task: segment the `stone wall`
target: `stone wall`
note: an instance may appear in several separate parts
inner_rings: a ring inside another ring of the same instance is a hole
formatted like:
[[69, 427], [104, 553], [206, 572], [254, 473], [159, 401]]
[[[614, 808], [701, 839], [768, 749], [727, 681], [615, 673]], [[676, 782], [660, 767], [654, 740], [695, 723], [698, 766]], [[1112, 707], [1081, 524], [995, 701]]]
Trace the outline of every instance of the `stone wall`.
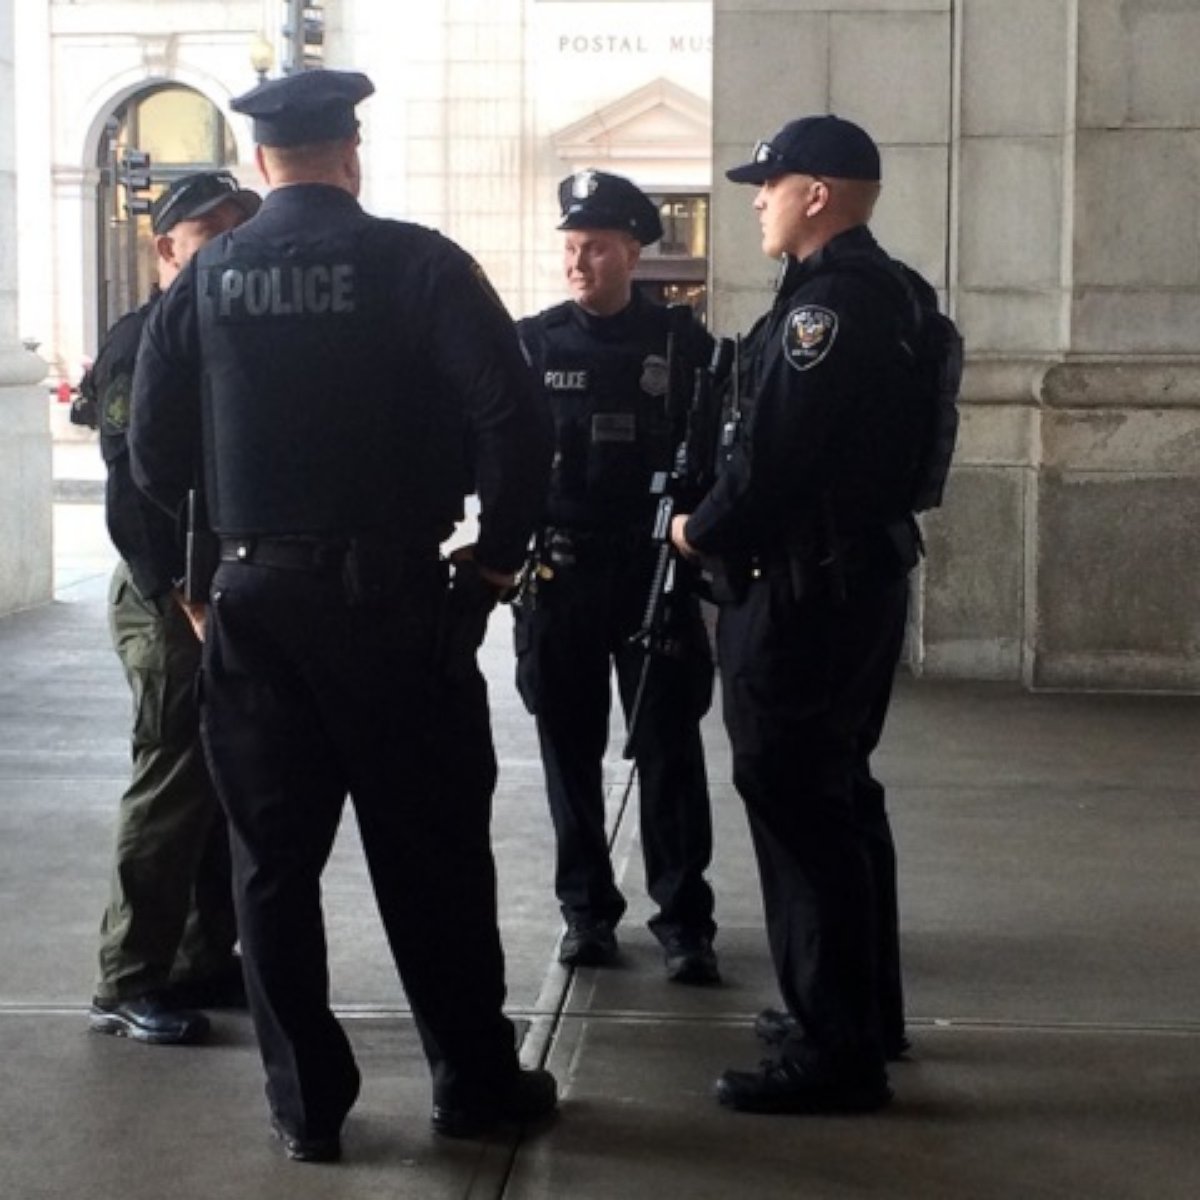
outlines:
[[[792, 116], [830, 110], [859, 121], [876, 134], [884, 153], [885, 189], [874, 227], [884, 244], [930, 276], [964, 330], [969, 354], [959, 455], [944, 507], [925, 521], [930, 555], [919, 579], [911, 651], [915, 667], [935, 674], [1017, 680], [1036, 687], [1196, 690], [1200, 687], [1200, 85], [1193, 54], [1200, 41], [1200, 5], [1187, 0], [789, 0], [715, 0], [715, 175]], [[718, 328], [745, 328], [766, 302], [771, 265], [761, 258], [748, 189], [719, 184], [715, 192], [714, 306]], [[750, 75], [782, 83], [750, 89], [738, 84]]]

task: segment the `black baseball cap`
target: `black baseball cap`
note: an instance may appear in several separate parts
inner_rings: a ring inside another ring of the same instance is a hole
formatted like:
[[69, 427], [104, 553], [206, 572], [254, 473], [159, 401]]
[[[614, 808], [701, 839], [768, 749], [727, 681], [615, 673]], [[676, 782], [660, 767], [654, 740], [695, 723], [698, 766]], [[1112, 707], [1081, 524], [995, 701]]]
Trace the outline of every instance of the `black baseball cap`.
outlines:
[[178, 222], [202, 217], [222, 204], [232, 201], [242, 210], [244, 220], [254, 216], [261, 204], [261, 198], [254, 190], [242, 189], [234, 176], [226, 171], [192, 173], [176, 179], [156, 198], [151, 207], [151, 228], [155, 235], [167, 234]]
[[558, 192], [562, 218], [559, 230], [584, 229], [613, 229], [628, 233], [643, 245], [648, 245], [662, 237], [663, 229], [658, 209], [650, 198], [628, 179], [618, 175], [592, 170], [583, 170], [562, 180]]
[[761, 184], [774, 177], [791, 173], [878, 182], [881, 178], [880, 155], [875, 142], [864, 129], [850, 121], [829, 114], [809, 116], [788, 123], [770, 140], [757, 142], [751, 162], [727, 171], [725, 176], [734, 183]]
[[231, 102], [231, 109], [253, 118], [253, 138], [260, 145], [282, 147], [337, 140], [354, 135], [359, 125], [354, 111], [356, 105], [375, 91], [374, 85], [364, 73], [316, 68], [267, 81]]

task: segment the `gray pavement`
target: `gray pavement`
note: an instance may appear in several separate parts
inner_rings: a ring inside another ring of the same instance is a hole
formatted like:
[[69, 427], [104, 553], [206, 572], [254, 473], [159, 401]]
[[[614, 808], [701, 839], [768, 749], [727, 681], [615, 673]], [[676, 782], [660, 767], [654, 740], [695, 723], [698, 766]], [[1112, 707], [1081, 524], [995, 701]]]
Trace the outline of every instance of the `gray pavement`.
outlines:
[[[773, 999], [754, 868], [717, 714], [706, 725], [717, 839], [712, 878], [718, 894], [724, 986], [697, 990], [667, 984], [648, 930], [634, 815], [615, 738], [608, 774], [616, 853], [631, 901], [618, 968], [567, 974], [553, 961], [559, 921], [551, 889], [551, 837], [531, 728], [510, 685], [507, 616], [497, 616], [482, 657], [491, 683], [501, 775], [494, 821], [512, 1012], [525, 1032], [524, 1058], [548, 1063], [564, 1086], [560, 1120], [525, 1140], [448, 1143], [429, 1134], [427, 1073], [389, 961], [349, 817], [326, 880], [333, 989], [364, 1069], [364, 1093], [345, 1130], [346, 1161], [332, 1168], [287, 1163], [268, 1135], [254, 1040], [244, 1014], [214, 1014], [214, 1043], [198, 1048], [150, 1048], [86, 1033], [97, 927], [106, 892], [113, 814], [127, 769], [128, 696], [104, 626], [106, 582], [112, 559], [96, 503], [61, 503], [56, 509], [58, 588], [54, 604], [0, 620], [0, 1200], [300, 1199], [555, 1200], [896, 1197], [905, 1200], [1048, 1198], [1191, 1200], [1200, 1195], [1200, 972], [1197, 895], [1200, 872], [1200, 700], [1192, 698], [1027, 695], [1011, 688], [902, 681], [878, 767], [889, 789], [899, 849], [913, 1056], [893, 1070], [897, 1101], [882, 1114], [853, 1118], [753, 1118], [723, 1112], [711, 1098], [711, 1082], [723, 1067], [756, 1062], [750, 1016]], [[95, 499], [93, 487], [59, 487], [59, 498]]]

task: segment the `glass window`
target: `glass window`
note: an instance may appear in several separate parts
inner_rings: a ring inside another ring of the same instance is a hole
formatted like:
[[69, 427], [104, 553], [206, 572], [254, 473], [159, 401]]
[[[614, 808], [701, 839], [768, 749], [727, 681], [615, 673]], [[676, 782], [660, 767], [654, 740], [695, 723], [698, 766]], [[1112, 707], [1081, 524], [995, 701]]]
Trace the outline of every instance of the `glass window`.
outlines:
[[697, 258], [706, 258], [708, 251], [708, 220], [709, 198], [705, 195], [658, 195], [652, 197], [658, 205], [664, 231], [662, 239], [655, 246], [647, 248], [647, 253], [653, 256]]
[[709, 196], [700, 194], [649, 194], [658, 206], [663, 227], [663, 236], [657, 243], [644, 248], [635, 276], [641, 289], [663, 304], [687, 303], [693, 307], [702, 320], [706, 318], [709, 226]]
[[154, 167], [185, 166], [193, 170], [197, 165], [220, 166], [225, 157], [224, 136], [224, 121], [219, 111], [203, 96], [193, 91], [180, 88], [166, 88], [147, 96], [136, 108], [136, 140], [138, 148], [150, 154]]

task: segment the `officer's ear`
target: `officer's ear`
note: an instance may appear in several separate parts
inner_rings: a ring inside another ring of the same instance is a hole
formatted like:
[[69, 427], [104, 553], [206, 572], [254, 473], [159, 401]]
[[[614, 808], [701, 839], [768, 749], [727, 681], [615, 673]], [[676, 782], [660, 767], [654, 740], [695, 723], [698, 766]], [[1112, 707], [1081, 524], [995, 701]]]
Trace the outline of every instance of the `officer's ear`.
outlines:
[[157, 235], [154, 240], [155, 251], [158, 259], [167, 264], [174, 265], [176, 260], [174, 241], [170, 233]]
[[813, 177], [808, 189], [808, 198], [805, 209], [805, 215], [810, 218], [814, 218], [829, 207], [832, 193], [830, 186], [823, 178]]

